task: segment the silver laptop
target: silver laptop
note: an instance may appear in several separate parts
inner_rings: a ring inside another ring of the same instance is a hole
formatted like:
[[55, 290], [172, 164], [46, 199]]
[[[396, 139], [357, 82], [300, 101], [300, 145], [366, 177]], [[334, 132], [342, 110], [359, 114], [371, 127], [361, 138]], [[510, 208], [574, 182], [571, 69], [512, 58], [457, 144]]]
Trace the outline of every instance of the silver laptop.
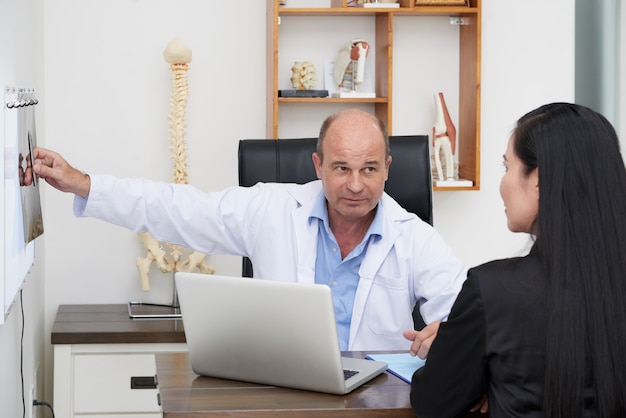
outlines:
[[192, 369], [200, 375], [336, 394], [348, 393], [386, 370], [388, 363], [357, 358], [341, 357], [330, 288], [324, 285], [292, 283], [237, 277], [178, 272], [175, 277]]

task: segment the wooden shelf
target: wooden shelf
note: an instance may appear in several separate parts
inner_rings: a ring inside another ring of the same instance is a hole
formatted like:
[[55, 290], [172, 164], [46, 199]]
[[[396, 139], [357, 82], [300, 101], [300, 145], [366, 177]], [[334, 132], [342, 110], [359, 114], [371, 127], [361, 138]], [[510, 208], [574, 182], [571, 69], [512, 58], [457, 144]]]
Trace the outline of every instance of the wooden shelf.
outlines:
[[389, 99], [384, 97], [368, 98], [338, 98], [327, 97], [323, 98], [279, 98], [276, 100], [280, 103], [387, 103]]
[[425, 16], [470, 16], [478, 14], [479, 10], [475, 7], [449, 6], [417, 6], [415, 7], [385, 8], [338, 7], [324, 8], [299, 8], [281, 7], [278, 11], [278, 15], [283, 16], [293, 15], [300, 16], [336, 16], [340, 15], [347, 16], [360, 16], [390, 14], [402, 15]]
[[[394, 42], [394, 25], [396, 17], [412, 16], [416, 18], [434, 16], [459, 17], [459, 78], [458, 105], [459, 113], [456, 125], [458, 138], [457, 155], [459, 166], [459, 177], [473, 181], [472, 187], [434, 187], [435, 191], [480, 190], [480, 132], [481, 24], [481, 0], [470, 0], [468, 6], [415, 6], [413, 0], [399, 0], [400, 8], [375, 8], [347, 7], [347, 0], [331, 0], [330, 7], [299, 7], [279, 6], [278, 0], [267, 0], [267, 49], [268, 53], [267, 94], [267, 138], [277, 139], [279, 135], [279, 112], [283, 106], [295, 107], [299, 105], [360, 104], [372, 104], [374, 113], [386, 123], [390, 135], [393, 135], [393, 99], [394, 89], [399, 88], [393, 84]], [[294, 16], [333, 17], [349, 19], [353, 17], [372, 16], [376, 40], [371, 45], [375, 50], [375, 74], [374, 83], [376, 98], [278, 98], [279, 82], [278, 77], [279, 55], [279, 25], [282, 18], [287, 19]]]

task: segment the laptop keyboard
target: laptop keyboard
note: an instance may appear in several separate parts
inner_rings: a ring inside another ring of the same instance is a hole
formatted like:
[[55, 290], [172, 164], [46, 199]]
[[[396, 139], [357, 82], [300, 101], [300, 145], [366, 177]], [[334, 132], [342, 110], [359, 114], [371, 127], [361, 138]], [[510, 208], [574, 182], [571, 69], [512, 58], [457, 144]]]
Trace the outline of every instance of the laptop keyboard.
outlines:
[[344, 376], [344, 380], [346, 380], [351, 377], [359, 373], [359, 371], [355, 370], [345, 369], [343, 370]]

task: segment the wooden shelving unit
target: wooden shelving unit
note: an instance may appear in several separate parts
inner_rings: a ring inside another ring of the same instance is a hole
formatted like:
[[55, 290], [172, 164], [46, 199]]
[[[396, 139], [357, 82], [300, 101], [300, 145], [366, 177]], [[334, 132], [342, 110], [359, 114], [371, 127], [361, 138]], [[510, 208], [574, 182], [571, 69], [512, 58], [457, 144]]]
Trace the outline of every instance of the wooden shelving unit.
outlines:
[[[277, 139], [279, 135], [279, 112], [282, 106], [296, 106], [303, 103], [332, 104], [372, 104], [375, 114], [386, 123], [390, 135], [393, 135], [393, 94], [396, 87], [393, 82], [394, 44], [394, 21], [396, 17], [413, 16], [417, 19], [427, 16], [449, 16], [451, 20], [456, 19], [459, 26], [459, 112], [457, 128], [458, 143], [457, 150], [459, 165], [459, 177], [473, 181], [472, 187], [435, 187], [434, 190], [480, 190], [480, 131], [481, 27], [481, 0], [469, 0], [469, 4], [464, 6], [431, 5], [427, 6], [415, 6], [412, 0], [399, 0], [400, 8], [377, 8], [347, 7], [347, 0], [331, 0], [330, 7], [308, 7], [304, 8], [279, 6], [279, 0], [267, 0], [267, 49], [268, 53], [267, 90], [267, 138]], [[279, 33], [279, 26], [281, 19], [287, 19], [291, 16], [313, 16], [321, 18], [332, 17], [372, 16], [375, 27], [375, 44], [370, 46], [375, 48], [375, 77], [374, 82], [376, 98], [360, 98], [356, 99], [336, 98], [302, 98], [278, 97]]]

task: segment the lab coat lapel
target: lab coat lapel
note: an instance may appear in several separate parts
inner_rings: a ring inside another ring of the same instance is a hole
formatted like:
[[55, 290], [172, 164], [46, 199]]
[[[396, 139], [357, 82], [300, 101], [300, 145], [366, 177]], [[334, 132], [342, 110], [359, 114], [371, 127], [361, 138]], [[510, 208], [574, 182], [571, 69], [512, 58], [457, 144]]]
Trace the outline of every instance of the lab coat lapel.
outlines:
[[315, 267], [317, 247], [318, 223], [318, 219], [308, 220], [314, 203], [319, 193], [322, 193], [321, 181], [313, 181], [301, 187], [294, 189], [293, 195], [300, 205], [292, 214], [293, 230], [297, 232], [295, 237], [297, 260], [298, 282], [305, 283], [315, 283]]
[[[401, 232], [400, 228], [396, 225], [396, 221], [412, 216], [408, 213], [399, 207], [395, 202], [383, 195], [382, 203], [385, 210], [383, 218], [383, 234], [382, 239], [372, 242], [368, 245], [367, 251], [359, 270], [360, 277], [354, 301], [351, 326], [349, 347], [351, 347], [354, 341], [357, 332], [360, 327], [366, 304], [376, 276], [382, 265], [386, 262], [390, 262], [387, 257]], [[399, 213], [397, 209], [401, 209]]]

